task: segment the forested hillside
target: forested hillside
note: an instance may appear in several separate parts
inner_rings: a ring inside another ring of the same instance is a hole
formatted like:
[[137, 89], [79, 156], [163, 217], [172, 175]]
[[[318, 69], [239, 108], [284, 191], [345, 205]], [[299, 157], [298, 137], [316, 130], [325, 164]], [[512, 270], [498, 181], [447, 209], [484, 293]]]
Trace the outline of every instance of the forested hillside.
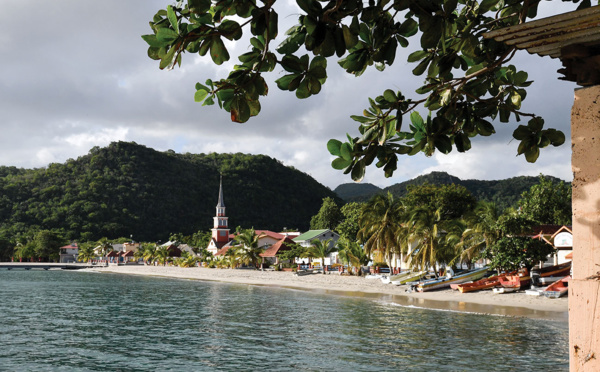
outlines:
[[[514, 205], [518, 201], [521, 194], [526, 191], [539, 182], [539, 177], [523, 176], [515, 177], [503, 180], [495, 180], [491, 181], [479, 180], [463, 180], [443, 172], [432, 172], [430, 174], [419, 176], [411, 180], [396, 184], [383, 189], [378, 189], [359, 187], [359, 184], [344, 184], [337, 187], [334, 191], [343, 199], [347, 202], [356, 201], [362, 202], [366, 201], [379, 192], [385, 193], [390, 192], [395, 196], [403, 196], [407, 194], [407, 187], [411, 185], [421, 185], [426, 183], [434, 185], [442, 185], [451, 184], [462, 185], [467, 189], [479, 200], [490, 201], [496, 203], [497, 207], [501, 210]], [[562, 180], [549, 176], [544, 176], [555, 184]], [[338, 193], [338, 189], [343, 191]]]
[[62, 164], [50, 164], [47, 168], [28, 170], [0, 166], [0, 235], [10, 236], [36, 229], [59, 230], [67, 239], [96, 240], [104, 236], [111, 238], [133, 235], [134, 239], [143, 241], [164, 240], [172, 233], [180, 232], [186, 234], [211, 228], [218, 196], [219, 174], [223, 175], [224, 199], [231, 229], [238, 226], [277, 230], [285, 227], [307, 229], [311, 218], [319, 210], [323, 197], [337, 198], [333, 192], [306, 174], [264, 155], [228, 154], [178, 154], [172, 151], [160, 152], [134, 143], [118, 142], [103, 148], [95, 147], [86, 155]]

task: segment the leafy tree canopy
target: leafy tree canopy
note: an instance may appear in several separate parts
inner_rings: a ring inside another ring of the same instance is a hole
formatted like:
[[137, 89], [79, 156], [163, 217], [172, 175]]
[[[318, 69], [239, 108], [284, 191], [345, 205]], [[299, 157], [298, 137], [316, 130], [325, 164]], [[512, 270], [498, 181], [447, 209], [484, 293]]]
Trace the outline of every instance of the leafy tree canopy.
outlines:
[[572, 190], [570, 185], [566, 185], [562, 182], [554, 183], [542, 176], [540, 176], [539, 184], [532, 186], [529, 191], [523, 193], [518, 203], [520, 212], [523, 216], [540, 224], [570, 225], [572, 218], [572, 206], [571, 202], [572, 196]]
[[360, 227], [359, 225], [359, 221], [362, 215], [363, 204], [354, 202], [343, 205], [341, 209], [342, 219], [335, 229], [340, 235], [342, 237], [349, 241], [355, 241]]
[[500, 239], [493, 245], [487, 248], [484, 253], [485, 258], [490, 260], [489, 266], [494, 269], [511, 271], [523, 267], [530, 269], [538, 262], [546, 260], [547, 256], [554, 251], [553, 247], [543, 241], [526, 237], [505, 237]]
[[408, 193], [403, 200], [408, 209], [423, 208], [433, 211], [439, 210], [440, 218], [444, 220], [458, 218], [474, 208], [477, 202], [476, 198], [463, 186], [454, 184], [446, 185], [438, 185], [425, 184], [418, 186], [407, 186]]
[[342, 219], [342, 215], [339, 207], [333, 198], [329, 197], [325, 197], [323, 201], [322, 205], [318, 213], [312, 217], [310, 223], [310, 227], [312, 230], [327, 229], [334, 230], [332, 229], [336, 228]]
[[[319, 93], [327, 79], [328, 57], [337, 56], [339, 66], [349, 73], [359, 77], [370, 65], [381, 71], [395, 62], [399, 49], [408, 47], [410, 40], [420, 46], [406, 58], [414, 75], [423, 77], [423, 85], [412, 94], [388, 89], [369, 101], [369, 108], [351, 118], [358, 123], [360, 137], [348, 137], [348, 141], [330, 140], [327, 148], [336, 158], [331, 165], [352, 175], [353, 180], [362, 180], [367, 166], [375, 162], [389, 178], [397, 168], [397, 155], [424, 153], [429, 156], [436, 150], [448, 154], [453, 148], [462, 153], [471, 148], [471, 137], [495, 134], [494, 119], [504, 123], [526, 117], [529, 122], [516, 128], [512, 136], [520, 142], [517, 150], [531, 163], [538, 158], [540, 148], [565, 143], [564, 133], [553, 129], [544, 129], [544, 120], [533, 113], [521, 112], [521, 105], [527, 96], [528, 74], [509, 63], [516, 52], [515, 48], [485, 37], [486, 32], [522, 23], [537, 16], [539, 0], [437, 0], [423, 1], [405, 0], [337, 1], [296, 0], [301, 11], [297, 24], [286, 32], [287, 37], [277, 48], [271, 45], [279, 32], [279, 16], [275, 0], [252, 2], [241, 0], [181, 0], [156, 13], [150, 24], [153, 33], [141, 37], [149, 44], [148, 57], [159, 61], [160, 69], [170, 69], [181, 63], [183, 53], [208, 55], [217, 66], [232, 59], [223, 40], [240, 40], [245, 31], [250, 33], [248, 51], [240, 55], [227, 77], [196, 84], [195, 100], [206, 105], [217, 103], [237, 122], [244, 122], [261, 111], [260, 97], [268, 94], [268, 87], [263, 75], [281, 67], [285, 72], [276, 82], [279, 89], [295, 92], [298, 98], [303, 99]], [[424, 108], [429, 114], [421, 116], [416, 108]], [[588, 7], [592, 2], [585, 0], [578, 7]], [[576, 3], [580, 0], [562, 0]]]

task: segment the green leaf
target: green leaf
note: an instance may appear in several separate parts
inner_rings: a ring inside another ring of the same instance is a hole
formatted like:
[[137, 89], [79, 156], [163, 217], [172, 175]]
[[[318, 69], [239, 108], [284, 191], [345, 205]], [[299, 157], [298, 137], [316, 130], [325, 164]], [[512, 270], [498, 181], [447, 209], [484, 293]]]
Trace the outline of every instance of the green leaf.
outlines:
[[415, 111], [413, 111], [410, 116], [410, 119], [413, 125], [417, 128], [421, 130], [424, 130], [424, 123], [423, 119], [419, 113]]
[[347, 25], [342, 25], [343, 38], [344, 38], [345, 45], [347, 49], [351, 49], [353, 47], [358, 43], [358, 39], [357, 35], [354, 34]]
[[522, 125], [520, 125], [514, 130], [513, 134], [513, 138], [517, 139], [518, 140], [523, 140], [526, 138], [531, 137], [532, 133], [530, 129], [526, 126]]
[[538, 132], [542, 130], [543, 129], [544, 121], [543, 119], [539, 117], [535, 117], [528, 121], [528, 127], [534, 132]]
[[352, 162], [339, 157], [335, 159], [334, 159], [331, 164], [333, 168], [337, 170], [341, 170], [347, 168], [350, 164], [351, 166]]
[[521, 106], [521, 97], [518, 92], [514, 91], [511, 94], [511, 102], [513, 106], [517, 109], [519, 109]]
[[363, 179], [365, 175], [366, 168], [365, 164], [364, 159], [360, 159], [355, 165], [352, 170], [351, 174], [351, 178], [356, 182], [361, 182]]
[[410, 62], [415, 62], [421, 60], [429, 55], [430, 54], [426, 51], [422, 50], [419, 50], [414, 52], [409, 55], [407, 61]]
[[340, 148], [340, 156], [346, 160], [349, 161], [353, 160], [352, 159], [352, 148], [350, 144], [348, 143], [343, 143]]
[[282, 90], [288, 90], [292, 91], [289, 89], [291, 81], [300, 75], [296, 74], [288, 74], [290, 75], [285, 75], [275, 81], [278, 87]]
[[196, 102], [201, 102], [205, 99], [208, 94], [208, 91], [204, 89], [201, 89], [197, 90], [194, 96], [195, 103]]
[[160, 48], [169, 44], [168, 42], [160, 41], [157, 39], [156, 35], [152, 34], [150, 35], [141, 35], [142, 39], [148, 43], [150, 47]]
[[482, 14], [490, 10], [496, 6], [500, 1], [501, 0], [484, 0], [480, 3], [479, 8], [479, 13]]
[[203, 13], [207, 12], [210, 8], [211, 4], [211, 0], [188, 0], [188, 7], [192, 12], [199, 13]]
[[220, 65], [224, 62], [229, 60], [230, 56], [223, 42], [220, 37], [214, 37], [210, 46], [210, 51], [211, 57], [213, 61], [216, 65]]
[[233, 98], [230, 106], [231, 120], [235, 122], [243, 123], [247, 121], [250, 117], [250, 108], [247, 101], [241, 96], [237, 96]]
[[168, 44], [172, 42], [178, 38], [180, 36], [175, 31], [169, 28], [164, 27], [160, 28], [159, 28], [157, 32], [156, 37], [159, 42]]
[[539, 156], [539, 153], [540, 151], [538, 147], [535, 147], [528, 149], [524, 154], [527, 161], [527, 162], [531, 163], [535, 163]]
[[480, 119], [476, 121], [476, 126], [479, 134], [483, 136], [489, 136], [494, 133], [495, 133], [495, 129], [493, 125], [489, 122], [486, 120]]
[[383, 96], [386, 101], [390, 103], [394, 103], [398, 101], [398, 97], [396, 96], [395, 92], [389, 89], [388, 89], [384, 91]]
[[327, 148], [331, 155], [338, 156], [341, 154], [340, 149], [342, 145], [342, 142], [338, 140], [334, 139], [330, 139], [327, 144]]
[[438, 135], [434, 137], [434, 146], [441, 152], [445, 154], [448, 154], [452, 149], [452, 143], [449, 137], [444, 135]]
[[170, 4], [167, 7], [167, 17], [171, 26], [176, 33], [179, 34], [179, 27], [177, 17], [173, 8]]

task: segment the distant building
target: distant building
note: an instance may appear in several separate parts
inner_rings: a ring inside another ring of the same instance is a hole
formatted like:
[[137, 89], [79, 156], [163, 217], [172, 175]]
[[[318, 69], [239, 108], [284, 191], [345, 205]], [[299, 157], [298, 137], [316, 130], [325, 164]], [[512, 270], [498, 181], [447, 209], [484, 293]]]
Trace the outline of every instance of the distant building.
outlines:
[[[326, 241], [325, 240], [331, 239], [330, 246], [336, 245], [338, 240], [340, 236], [335, 232], [331, 230], [327, 229], [321, 230], [310, 230], [292, 239], [295, 243], [305, 247], [310, 247], [314, 240]], [[334, 251], [329, 257], [325, 258], [325, 265], [330, 265], [335, 263], [339, 263], [338, 257], [338, 253]]]
[[228, 226], [228, 217], [226, 217], [225, 212], [226, 208], [223, 200], [222, 177], [221, 175], [219, 190], [218, 203], [216, 207], [216, 215], [213, 219], [212, 237], [207, 248], [208, 252], [216, 255], [219, 250], [230, 243], [232, 240]]
[[60, 246], [59, 262], [62, 263], [76, 262], [77, 261], [78, 251], [78, 246], [75, 242], [68, 245], [61, 247]]
[[550, 256], [546, 262], [553, 265], [561, 264], [571, 260], [572, 258], [566, 257], [573, 252], [573, 241], [572, 226], [550, 225], [541, 225], [533, 228], [533, 233], [531, 237], [535, 239], [539, 239], [544, 241], [556, 249], [556, 253]]

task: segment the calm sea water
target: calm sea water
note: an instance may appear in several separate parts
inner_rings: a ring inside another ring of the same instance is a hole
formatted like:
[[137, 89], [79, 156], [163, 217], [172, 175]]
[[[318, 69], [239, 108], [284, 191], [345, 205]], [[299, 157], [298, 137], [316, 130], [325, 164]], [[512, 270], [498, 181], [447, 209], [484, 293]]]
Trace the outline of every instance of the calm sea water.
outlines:
[[303, 370], [361, 371], [382, 370], [441, 371], [553, 371], [568, 370], [568, 328], [565, 322], [469, 314], [409, 308], [376, 301], [323, 295], [300, 291], [218, 283], [141, 277], [83, 272], [0, 270], [0, 371], [109, 371]]

